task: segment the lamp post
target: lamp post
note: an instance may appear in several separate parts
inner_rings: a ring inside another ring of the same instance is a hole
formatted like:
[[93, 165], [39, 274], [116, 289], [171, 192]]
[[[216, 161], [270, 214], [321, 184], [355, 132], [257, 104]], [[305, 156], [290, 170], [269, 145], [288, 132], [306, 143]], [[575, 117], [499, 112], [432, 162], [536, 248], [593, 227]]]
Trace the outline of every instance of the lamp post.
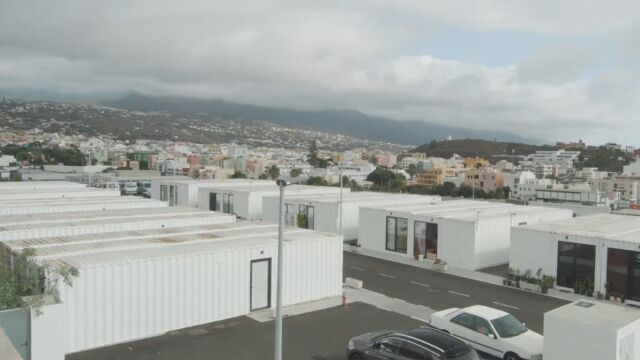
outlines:
[[282, 360], [282, 289], [283, 255], [283, 243], [284, 221], [284, 203], [285, 187], [290, 183], [283, 179], [279, 179], [275, 181], [279, 188], [280, 192], [279, 203], [279, 216], [277, 258], [276, 307], [275, 332], [275, 343], [274, 360]]
[[342, 221], [343, 211], [343, 177], [342, 168], [343, 167], [339, 166], [340, 185], [340, 189], [339, 210], [339, 234], [342, 235], [342, 227], [343, 219]]

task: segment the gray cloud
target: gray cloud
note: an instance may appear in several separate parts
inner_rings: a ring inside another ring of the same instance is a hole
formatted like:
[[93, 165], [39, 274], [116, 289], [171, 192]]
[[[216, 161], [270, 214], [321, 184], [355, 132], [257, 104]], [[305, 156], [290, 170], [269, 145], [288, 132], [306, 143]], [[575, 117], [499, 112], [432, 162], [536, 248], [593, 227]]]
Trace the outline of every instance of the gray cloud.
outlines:
[[[638, 91], [640, 48], [639, 3], [629, 1], [611, 2], [545, 1], [528, 2], [478, 1], [465, 2], [409, 0], [391, 2], [379, 0], [327, 1], [294, 0], [230, 1], [70, 1], [0, 0], [0, 89], [40, 90], [48, 89], [75, 94], [139, 91], [144, 93], [212, 97], [256, 104], [305, 108], [355, 108], [373, 114], [402, 119], [420, 119], [475, 128], [508, 130], [550, 140], [637, 141], [633, 133], [640, 129], [634, 118], [640, 109]], [[549, 38], [596, 37], [602, 41], [596, 44], [572, 43], [543, 47], [519, 65], [492, 67], [438, 58], [408, 50], [425, 34], [444, 25], [482, 31], [516, 31], [540, 34]], [[602, 66], [603, 58], [621, 59]], [[604, 48], [601, 43], [615, 44]]]

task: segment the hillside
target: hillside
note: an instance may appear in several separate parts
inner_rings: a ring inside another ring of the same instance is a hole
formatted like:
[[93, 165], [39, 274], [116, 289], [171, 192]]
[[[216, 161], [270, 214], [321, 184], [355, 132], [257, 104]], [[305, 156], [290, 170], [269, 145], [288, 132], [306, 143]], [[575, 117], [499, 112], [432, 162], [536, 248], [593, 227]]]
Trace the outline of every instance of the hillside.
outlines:
[[414, 152], [420, 152], [428, 154], [430, 156], [448, 158], [455, 154], [465, 157], [471, 157], [478, 156], [488, 158], [495, 155], [527, 155], [539, 150], [554, 150], [558, 147], [545, 145], [540, 146], [521, 143], [491, 141], [476, 139], [462, 139], [458, 140], [435, 142], [422, 145], [412, 150]]
[[203, 114], [240, 120], [261, 120], [270, 122], [281, 126], [342, 134], [364, 139], [408, 145], [420, 144], [436, 139], [443, 139], [450, 135], [456, 138], [500, 139], [504, 141], [537, 142], [508, 132], [472, 130], [420, 121], [398, 121], [381, 117], [370, 116], [354, 110], [336, 110], [306, 111], [241, 104], [219, 100], [205, 100], [190, 98], [149, 96], [137, 94], [132, 94], [122, 98], [104, 103], [105, 105], [123, 109], [141, 111], [164, 111], [180, 115], [195, 114]]

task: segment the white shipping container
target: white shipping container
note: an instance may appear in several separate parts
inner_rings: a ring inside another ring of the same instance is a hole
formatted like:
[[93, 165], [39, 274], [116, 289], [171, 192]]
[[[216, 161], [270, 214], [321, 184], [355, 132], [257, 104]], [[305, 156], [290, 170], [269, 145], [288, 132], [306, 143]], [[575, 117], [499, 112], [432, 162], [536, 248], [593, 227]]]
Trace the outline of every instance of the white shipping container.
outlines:
[[[0, 241], [7, 242], [15, 240], [40, 238], [56, 236], [68, 236], [88, 234], [95, 234], [122, 231], [129, 231], [151, 229], [165, 229], [176, 227], [232, 223], [236, 221], [234, 216], [218, 213], [193, 210], [187, 211], [183, 209], [178, 211], [152, 212], [146, 209], [137, 216], [120, 211], [121, 215], [108, 216], [107, 211], [99, 213], [100, 217], [93, 216], [85, 218], [70, 218], [68, 213], [59, 214], [61, 222], [50, 219], [40, 222], [29, 221], [19, 222], [0, 218]], [[169, 208], [159, 208], [164, 210]]]
[[[250, 185], [227, 187], [203, 187], [199, 188], [198, 205], [199, 208], [233, 213], [244, 219], [251, 220], [263, 220], [263, 199], [268, 196], [279, 195], [280, 190], [276, 184], [271, 185]], [[334, 196], [340, 192], [340, 188], [336, 187], [296, 185], [291, 185], [286, 187], [286, 193], [293, 195], [304, 195], [317, 194], [330, 195]], [[231, 194], [231, 201], [232, 205], [228, 207], [224, 204]], [[343, 193], [349, 193], [351, 189], [343, 189]]]
[[[388, 252], [407, 257], [414, 257], [418, 253], [432, 259], [438, 258], [453, 266], [470, 270], [475, 270], [508, 263], [511, 234], [510, 230], [514, 226], [571, 218], [572, 212], [566, 209], [554, 209], [523, 206], [494, 202], [462, 200], [454, 200], [428, 206], [418, 205], [390, 205], [374, 207], [361, 207], [359, 217], [358, 243], [365, 249], [383, 252]], [[398, 222], [407, 222], [406, 236], [401, 234], [402, 226], [398, 230], [392, 229], [393, 236], [391, 244], [387, 244], [387, 221]], [[426, 246], [417, 240], [430, 236], [435, 238], [433, 249], [428, 252], [429, 240]], [[426, 249], [416, 249], [418, 243]], [[434, 230], [428, 233], [427, 226]], [[420, 231], [415, 231], [418, 226]]]
[[1, 192], [3, 200], [7, 200], [16, 199], [20, 200], [31, 199], [50, 199], [79, 198], [104, 197], [117, 197], [121, 196], [119, 190], [115, 190], [91, 188], [81, 188], [77, 189], [39, 189], [34, 191], [30, 189], [20, 190], [2, 190]]
[[[66, 308], [67, 353], [163, 334], [169, 331], [239, 316], [275, 306], [275, 270], [277, 266], [277, 225], [263, 223], [240, 223], [232, 225], [221, 225], [219, 230], [212, 229], [197, 236], [176, 234], [149, 236], [131, 233], [132, 239], [125, 241], [113, 241], [111, 247], [103, 245], [111, 241], [102, 238], [93, 246], [90, 239], [78, 244], [64, 245], [64, 238], [58, 246], [49, 245], [46, 255], [36, 258], [37, 262], [55, 265], [62, 262], [79, 268], [79, 276], [75, 278], [72, 287], [61, 286], [61, 297]], [[340, 296], [342, 291], [342, 239], [338, 236], [306, 230], [296, 229], [285, 233], [284, 252], [284, 274], [283, 305], [287, 305]]]
[[49, 213], [57, 213], [104, 210], [131, 209], [141, 209], [138, 211], [143, 211], [148, 208], [154, 208], [167, 207], [166, 203], [142, 198], [128, 197], [116, 197], [112, 198], [87, 198], [80, 201], [66, 201], [71, 199], [58, 199], [53, 203], [47, 200], [40, 200], [33, 202], [27, 200], [18, 203], [10, 202], [4, 204], [0, 204], [0, 215], [31, 215]]
[[640, 311], [633, 308], [598, 302], [586, 301], [578, 301], [544, 313], [544, 352], [543, 356], [545, 360], [565, 360], [569, 359], [592, 360], [636, 360], [640, 359]]
[[[344, 192], [342, 198], [342, 224], [340, 224], [340, 194], [306, 195], [293, 195], [286, 193], [285, 202], [285, 215], [290, 226], [296, 226], [298, 213], [303, 210], [308, 214], [313, 214], [313, 219], [307, 220], [309, 224], [313, 224], [312, 229], [332, 233], [339, 234], [341, 225], [344, 240], [352, 240], [357, 239], [359, 210], [361, 206], [375, 206], [387, 204], [432, 204], [441, 202], [441, 197], [435, 196], [380, 193], [374, 192]], [[262, 220], [277, 223], [279, 214], [279, 196], [264, 196]]]
[[16, 182], [13, 181], [9, 182], [0, 182], [0, 192], [4, 192], [6, 190], [20, 190], [29, 189], [33, 190], [46, 189], [75, 189], [86, 188], [86, 185], [72, 182], [64, 181], [26, 181]]
[[[559, 256], [559, 241], [571, 244], [585, 245], [592, 248], [594, 257], [592, 260], [584, 259], [579, 260], [585, 265], [590, 262], [593, 269], [592, 277], [594, 292], [607, 293], [609, 250], [621, 250], [630, 254], [636, 254], [640, 262], [640, 217], [611, 214], [598, 214], [525, 226], [512, 229], [512, 244], [509, 256], [510, 267], [521, 272], [529, 270], [535, 273], [540, 268], [544, 274], [558, 278]], [[613, 266], [616, 274], [623, 276], [630, 276], [634, 272], [630, 266], [626, 268], [618, 259]], [[640, 303], [640, 297], [627, 294], [627, 298]], [[568, 284], [561, 284], [565, 288], [573, 288]], [[620, 288], [628, 288], [623, 284]]]
[[151, 183], [150, 198], [169, 202], [171, 206], [183, 206], [198, 207], [198, 189], [202, 187], [211, 187], [224, 188], [233, 187], [241, 185], [273, 185], [274, 181], [247, 179], [202, 180], [153, 180]]

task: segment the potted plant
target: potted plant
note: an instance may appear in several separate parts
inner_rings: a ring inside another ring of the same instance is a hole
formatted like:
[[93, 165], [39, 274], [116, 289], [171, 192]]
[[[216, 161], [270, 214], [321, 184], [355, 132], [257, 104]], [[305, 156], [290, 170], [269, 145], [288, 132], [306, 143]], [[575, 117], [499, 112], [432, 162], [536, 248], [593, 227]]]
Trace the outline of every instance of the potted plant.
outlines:
[[531, 275], [531, 271], [527, 269], [521, 279], [522, 281], [520, 282], [521, 288], [525, 290], [537, 292], [541, 291], [540, 288], [540, 283], [539, 279], [533, 278]]
[[444, 260], [440, 259], [436, 259], [433, 264], [432, 267], [433, 270], [442, 271], [446, 271], [447, 267], [447, 263]]
[[610, 293], [610, 284], [611, 283], [607, 282], [605, 284], [605, 292], [604, 296], [606, 301], [610, 300], [611, 296]]
[[553, 288], [555, 284], [555, 278], [552, 276], [543, 275], [541, 281], [540, 285], [541, 291], [542, 293], [547, 294], [549, 289]]

